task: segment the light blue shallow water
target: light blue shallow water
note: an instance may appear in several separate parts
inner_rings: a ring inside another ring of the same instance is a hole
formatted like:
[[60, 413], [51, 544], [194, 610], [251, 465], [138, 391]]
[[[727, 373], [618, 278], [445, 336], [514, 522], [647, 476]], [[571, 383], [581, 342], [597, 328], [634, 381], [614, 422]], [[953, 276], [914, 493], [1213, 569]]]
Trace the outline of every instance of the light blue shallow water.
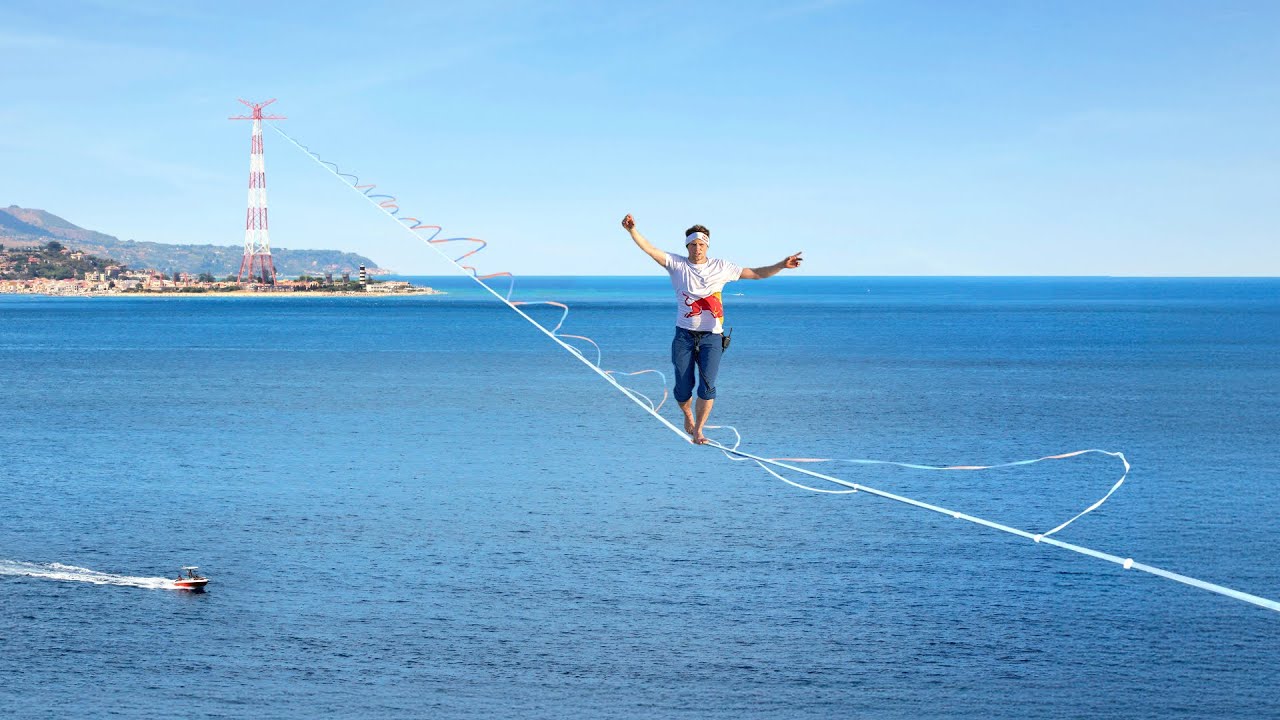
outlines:
[[[5, 380], [0, 443], [0, 716], [163, 716], [190, 694], [192, 717], [1087, 717], [1274, 717], [1280, 715], [1280, 614], [868, 496], [816, 496], [676, 438], [510, 311], [456, 279], [431, 279], [450, 296], [376, 299], [64, 299], [0, 296], [0, 361]], [[1135, 465], [1128, 483], [1105, 507], [1062, 532], [1063, 539], [1269, 597], [1280, 598], [1276, 521], [1280, 510], [1280, 280], [964, 279], [781, 278], [731, 286], [725, 301], [736, 339], [724, 362], [715, 417], [744, 431], [745, 449], [765, 455], [863, 457], [930, 463], [991, 463], [1091, 447], [1124, 451]], [[1092, 457], [987, 473], [942, 474], [850, 466], [833, 470], [844, 477], [1032, 530], [1045, 530], [1100, 496], [1120, 475], [1117, 461]], [[518, 296], [572, 301], [567, 331], [596, 338], [611, 369], [665, 368], [672, 316], [665, 278], [521, 279]], [[158, 577], [197, 563], [215, 580], [205, 595], [49, 578], [54, 563], [123, 576]]]

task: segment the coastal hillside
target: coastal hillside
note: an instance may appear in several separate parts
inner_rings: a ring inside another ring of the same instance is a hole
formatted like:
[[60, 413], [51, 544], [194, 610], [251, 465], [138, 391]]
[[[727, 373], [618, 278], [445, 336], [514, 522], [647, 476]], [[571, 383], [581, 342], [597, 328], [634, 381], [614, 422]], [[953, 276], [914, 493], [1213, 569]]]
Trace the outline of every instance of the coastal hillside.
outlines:
[[[109, 257], [132, 268], [153, 268], [164, 272], [179, 271], [193, 274], [206, 273], [221, 277], [238, 272], [243, 254], [243, 246], [184, 245], [150, 242], [123, 241], [113, 236], [83, 228], [44, 210], [23, 208], [13, 205], [0, 209], [0, 242], [11, 248], [43, 246], [51, 241], [61, 242], [75, 249], [94, 256]], [[365, 265], [373, 275], [388, 273], [367, 257], [335, 250], [305, 250], [273, 248], [272, 253], [277, 272], [286, 276], [346, 272], [355, 273], [360, 265]]]
[[109, 258], [101, 258], [68, 248], [55, 240], [42, 245], [9, 248], [0, 242], [0, 281], [45, 279], [50, 280], [70, 280], [100, 273], [104, 274], [119, 270], [115, 261]]

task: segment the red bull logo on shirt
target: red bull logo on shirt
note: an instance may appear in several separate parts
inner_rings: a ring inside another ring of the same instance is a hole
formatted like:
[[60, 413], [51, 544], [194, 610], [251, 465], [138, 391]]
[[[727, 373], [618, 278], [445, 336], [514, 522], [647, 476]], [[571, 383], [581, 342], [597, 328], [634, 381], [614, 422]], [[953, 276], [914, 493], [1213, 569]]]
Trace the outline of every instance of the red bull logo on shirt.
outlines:
[[708, 312], [715, 318], [723, 318], [723, 307], [718, 295], [712, 295], [702, 298], [695, 299], [686, 294], [685, 297], [685, 305], [690, 308], [689, 312], [685, 314], [685, 318], [689, 318], [700, 315], [704, 312]]

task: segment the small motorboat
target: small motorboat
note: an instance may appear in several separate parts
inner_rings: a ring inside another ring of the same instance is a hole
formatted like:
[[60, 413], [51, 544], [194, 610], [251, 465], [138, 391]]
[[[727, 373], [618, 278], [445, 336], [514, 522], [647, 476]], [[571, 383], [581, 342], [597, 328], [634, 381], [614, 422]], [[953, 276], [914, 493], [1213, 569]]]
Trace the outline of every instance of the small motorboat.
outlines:
[[[200, 576], [195, 571], [199, 569], [197, 566], [185, 566], [180, 571], [177, 578], [174, 582], [174, 588], [198, 592], [203, 592], [209, 581], [207, 577]], [[187, 576], [182, 575], [184, 570]]]

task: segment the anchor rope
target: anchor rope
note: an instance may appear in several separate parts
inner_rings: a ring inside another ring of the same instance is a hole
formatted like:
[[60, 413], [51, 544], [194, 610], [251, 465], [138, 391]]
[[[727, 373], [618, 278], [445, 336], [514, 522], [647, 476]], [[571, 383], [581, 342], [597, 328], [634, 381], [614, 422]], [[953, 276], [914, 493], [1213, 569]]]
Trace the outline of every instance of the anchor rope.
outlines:
[[[1006, 533], [1119, 565], [1126, 570], [1136, 570], [1279, 612], [1280, 602], [1087, 547], [1062, 541], [1052, 536], [1102, 505], [1121, 487], [1132, 467], [1122, 452], [1088, 449], [991, 465], [930, 465], [871, 459], [806, 458], [766, 458], [740, 450], [741, 434], [732, 425], [706, 427], [733, 431], [736, 441], [730, 446], [711, 440], [707, 444], [719, 450], [730, 460], [751, 461], [774, 477], [797, 488], [818, 493], [843, 494], [862, 492]], [[926, 471], [976, 471], [1018, 466], [1074, 457], [1092, 453], [1119, 458], [1125, 471], [1106, 494], [1077, 514], [1048, 531], [1036, 533], [797, 466], [794, 463], [841, 463], [865, 465], [886, 465]], [[555, 301], [512, 301], [515, 277], [508, 271], [480, 275], [475, 267], [460, 262], [484, 249], [488, 243], [482, 239], [467, 237], [439, 238], [444, 229], [437, 225], [424, 224], [417, 217], [402, 217], [396, 196], [372, 192], [377, 186], [373, 184], [362, 184], [358, 176], [348, 173], [299, 142], [272, 123], [267, 123], [273, 130], [354, 191], [409, 234], [425, 243], [441, 257], [603, 379], [679, 437], [692, 444], [692, 437], [659, 413], [667, 397], [665, 374], [655, 369], [624, 372], [601, 368], [602, 353], [599, 345], [587, 337], [559, 332], [568, 318], [569, 306]], [[644, 394], [618, 382], [614, 375], [634, 376], [654, 373], [662, 378], [663, 398], [657, 405]], [[556, 325], [550, 330], [520, 308], [532, 305], [547, 305], [562, 310]], [[835, 484], [845, 489], [839, 490], [815, 488], [790, 480], [772, 469], [778, 468]], [[479, 245], [453, 258], [439, 246], [459, 242]], [[596, 350], [596, 363], [591, 362], [579, 348], [566, 342], [563, 338], [585, 341]], [[508, 279], [506, 294], [500, 294], [485, 281], [499, 277]]]

